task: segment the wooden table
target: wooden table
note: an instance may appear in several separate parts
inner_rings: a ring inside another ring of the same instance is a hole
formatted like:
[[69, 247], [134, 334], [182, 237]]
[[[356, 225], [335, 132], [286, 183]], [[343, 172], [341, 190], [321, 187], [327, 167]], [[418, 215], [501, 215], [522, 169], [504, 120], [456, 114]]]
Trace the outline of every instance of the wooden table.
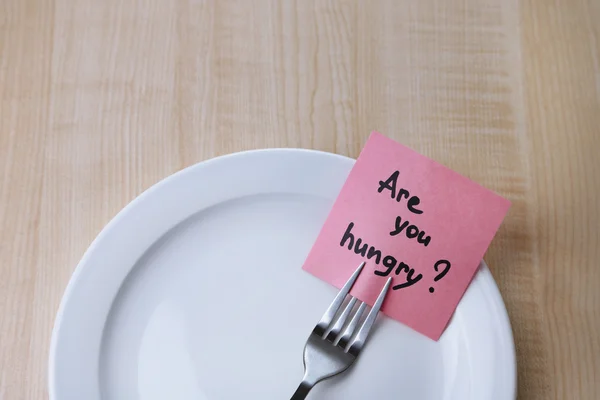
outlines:
[[0, 0], [0, 399], [47, 399], [47, 359], [50, 335], [59, 301], [78, 260], [99, 231], [125, 204], [157, 181], [182, 168], [214, 156], [247, 149], [270, 147], [305, 147], [356, 156], [371, 130], [378, 130], [509, 198], [513, 205], [486, 258], [499, 285], [513, 325], [517, 349], [520, 399], [600, 399], [600, 80], [600, 3], [592, 0], [547, 1], [485, 0], [393, 1], [234, 1]]

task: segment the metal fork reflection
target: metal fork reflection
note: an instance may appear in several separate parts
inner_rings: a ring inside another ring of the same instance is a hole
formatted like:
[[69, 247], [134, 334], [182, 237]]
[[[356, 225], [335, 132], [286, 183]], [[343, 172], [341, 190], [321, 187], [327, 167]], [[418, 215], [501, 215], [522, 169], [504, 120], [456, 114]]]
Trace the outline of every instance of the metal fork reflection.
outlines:
[[361, 318], [368, 304], [361, 302], [355, 312], [354, 310], [358, 300], [352, 296], [337, 318], [335, 319], [351, 289], [364, 267], [365, 261], [356, 270], [337, 295], [311, 333], [304, 348], [304, 375], [301, 383], [290, 400], [300, 400], [305, 399], [309, 392], [318, 382], [346, 371], [354, 362], [364, 347], [368, 336], [391, 284], [392, 278], [388, 278], [376, 301], [367, 316], [361, 324]]

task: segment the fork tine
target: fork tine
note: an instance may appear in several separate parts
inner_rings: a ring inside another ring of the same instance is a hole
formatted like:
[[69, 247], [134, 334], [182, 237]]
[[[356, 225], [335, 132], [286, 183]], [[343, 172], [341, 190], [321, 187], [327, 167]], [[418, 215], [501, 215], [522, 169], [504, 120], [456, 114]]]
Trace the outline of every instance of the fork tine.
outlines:
[[366, 308], [367, 304], [362, 301], [359, 307], [344, 332], [334, 343], [334, 345], [339, 346], [345, 349], [350, 339], [354, 333], [361, 317], [363, 313]]
[[360, 351], [364, 345], [377, 316], [380, 309], [391, 284], [392, 278], [390, 277], [387, 281], [384, 287], [377, 298], [376, 301], [368, 315], [366, 319], [360, 328], [356, 336], [350, 345], [348, 352], [356, 356], [357, 356]]
[[357, 300], [355, 297], [352, 297], [338, 318], [333, 327], [327, 335], [327, 340], [334, 342], [347, 320]]
[[349, 292], [362, 270], [365, 265], [365, 262], [362, 262], [357, 269], [346, 283], [338, 293], [335, 298], [326, 311], [320, 320], [315, 327], [315, 331], [317, 334], [322, 336], [328, 328], [342, 304], [346, 296]]

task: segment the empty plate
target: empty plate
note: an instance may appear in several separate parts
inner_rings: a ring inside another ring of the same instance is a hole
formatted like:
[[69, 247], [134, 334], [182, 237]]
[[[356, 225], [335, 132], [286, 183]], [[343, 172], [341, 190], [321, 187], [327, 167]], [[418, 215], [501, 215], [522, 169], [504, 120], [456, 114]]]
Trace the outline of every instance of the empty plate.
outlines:
[[[289, 399], [303, 376], [302, 350], [309, 333], [335, 295], [336, 289], [300, 269], [354, 161], [341, 156], [308, 150], [278, 149], [237, 153], [200, 163], [177, 173], [147, 190], [118, 214], [95, 239], [78, 266], [65, 292], [56, 321], [51, 345], [49, 390], [51, 399], [174, 400]], [[361, 357], [348, 373], [316, 385], [309, 398], [335, 400], [398, 399], [514, 400], [516, 364], [511, 329], [502, 299], [487, 266], [483, 262], [441, 339], [437, 343], [386, 317], [380, 318]]]

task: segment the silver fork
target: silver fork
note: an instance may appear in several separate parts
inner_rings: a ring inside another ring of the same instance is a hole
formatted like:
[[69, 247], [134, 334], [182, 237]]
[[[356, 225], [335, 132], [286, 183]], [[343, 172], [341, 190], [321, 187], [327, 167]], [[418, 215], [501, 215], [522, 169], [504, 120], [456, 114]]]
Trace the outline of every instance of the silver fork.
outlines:
[[304, 348], [304, 375], [301, 383], [290, 400], [302, 400], [306, 398], [310, 391], [318, 382], [342, 373], [352, 365], [361, 352], [383, 302], [392, 281], [391, 276], [387, 281], [373, 306], [362, 324], [358, 327], [362, 315], [368, 305], [362, 301], [348, 324], [347, 322], [358, 300], [351, 295], [349, 301], [335, 322], [333, 324], [335, 318], [351, 288], [363, 269], [365, 262], [363, 262], [344, 285], [311, 333]]

